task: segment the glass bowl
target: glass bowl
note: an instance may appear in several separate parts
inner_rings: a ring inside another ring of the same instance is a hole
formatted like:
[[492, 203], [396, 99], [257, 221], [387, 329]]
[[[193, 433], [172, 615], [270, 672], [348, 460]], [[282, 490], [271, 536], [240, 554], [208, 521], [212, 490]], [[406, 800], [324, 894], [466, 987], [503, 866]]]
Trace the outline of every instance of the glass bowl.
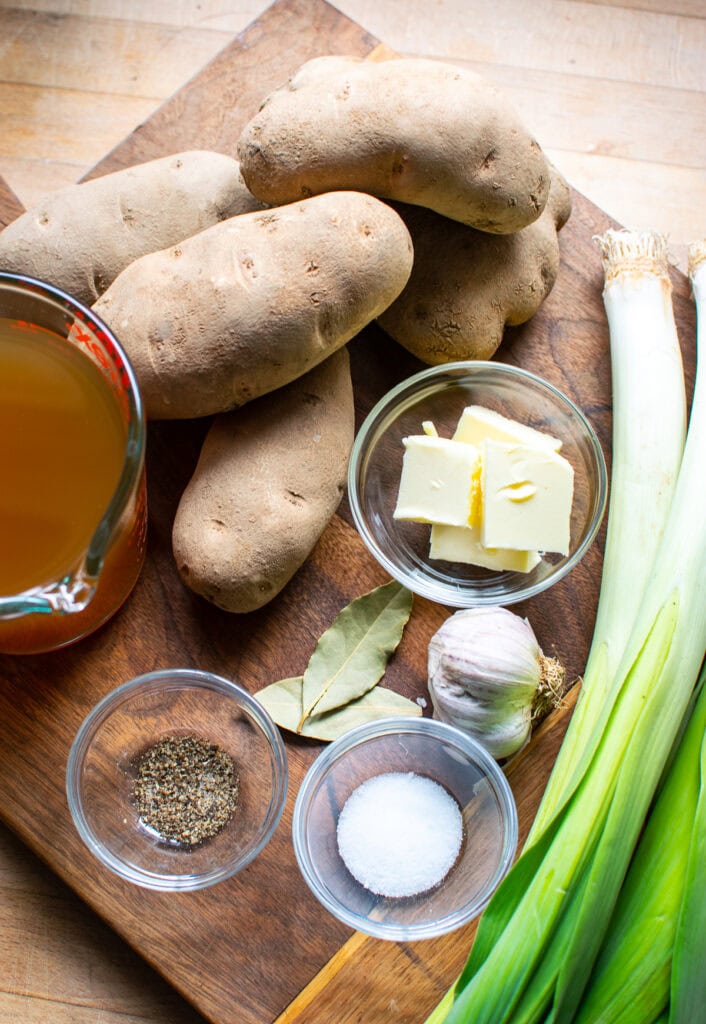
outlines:
[[[357, 930], [379, 938], [400, 941], [428, 939], [456, 929], [480, 914], [512, 863], [517, 845], [517, 813], [511, 790], [500, 768], [480, 744], [454, 727], [429, 718], [394, 718], [369, 723], [355, 728], [328, 746], [311, 766], [299, 790], [293, 816], [293, 845], [301, 873], [316, 897], [331, 914]], [[454, 799], [461, 813], [463, 828], [460, 851], [450, 871], [432, 888], [412, 896], [375, 895], [350, 872], [339, 851], [337, 831], [340, 812], [355, 789], [368, 780], [383, 773], [412, 773], [437, 783]]]
[[[371, 411], [356, 436], [349, 465], [348, 494], [354, 522], [367, 548], [392, 577], [419, 595], [453, 608], [515, 603], [534, 596], [565, 576], [581, 559], [594, 540], [604, 514], [607, 496], [607, 473], [603, 453], [593, 428], [578, 407], [556, 387], [527, 371], [504, 363], [479, 361], [452, 363], [427, 369], [403, 381], [384, 396]], [[494, 571], [471, 565], [429, 559], [429, 525], [393, 519], [402, 467], [404, 437], [422, 433], [422, 422], [432, 420], [440, 436], [451, 437], [463, 409], [469, 404], [483, 405], [509, 418], [562, 439], [561, 453], [574, 469], [574, 492], [570, 529], [570, 549], [567, 556], [545, 554], [530, 572]]]
[[[229, 680], [206, 672], [183, 669], [169, 669], [142, 675], [116, 688], [93, 708], [75, 735], [67, 763], [66, 784], [69, 809], [83, 842], [105, 866], [137, 885], [160, 890], [195, 890], [222, 881], [244, 868], [268, 843], [281, 817], [287, 792], [287, 759], [280, 733], [263, 707], [245, 690]], [[134, 792], [141, 757], [160, 741], [190, 735], [217, 747], [233, 760], [238, 776], [237, 804], [228, 822], [212, 837], [191, 845], [164, 838], [142, 819]]]

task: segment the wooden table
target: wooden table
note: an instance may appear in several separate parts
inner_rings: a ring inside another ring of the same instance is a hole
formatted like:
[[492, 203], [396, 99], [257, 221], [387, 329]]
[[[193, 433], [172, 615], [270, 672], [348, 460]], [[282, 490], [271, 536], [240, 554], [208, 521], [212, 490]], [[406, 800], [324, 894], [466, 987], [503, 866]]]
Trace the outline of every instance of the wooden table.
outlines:
[[[427, 7], [418, 2], [348, 0], [337, 6], [396, 50], [457, 60], [492, 77], [509, 92], [547, 151], [575, 186], [623, 223], [669, 231], [681, 263], [688, 240], [706, 235], [706, 159], [704, 95], [706, 88], [706, 21], [700, 0], [634, 5], [553, 2], [528, 5], [524, 0], [488, 5], [476, 0], [459, 0]], [[0, 172], [27, 206], [51, 189], [77, 179], [234, 37], [261, 9], [261, 3], [230, 5], [226, 15], [216, 3], [102, 2], [29, 4], [0, 7]], [[0, 829], [0, 1022], [178, 1022], [191, 1022], [201, 1019], [5, 829]], [[353, 939], [340, 956], [352, 959], [359, 950]], [[391, 1003], [388, 1019], [402, 1020]]]

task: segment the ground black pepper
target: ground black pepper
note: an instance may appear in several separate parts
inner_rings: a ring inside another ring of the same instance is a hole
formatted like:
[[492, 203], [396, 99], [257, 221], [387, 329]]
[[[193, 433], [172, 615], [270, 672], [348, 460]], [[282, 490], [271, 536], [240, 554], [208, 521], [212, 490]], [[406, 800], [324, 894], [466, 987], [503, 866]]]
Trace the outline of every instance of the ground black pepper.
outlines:
[[139, 816], [145, 825], [170, 842], [188, 847], [193, 847], [214, 836], [227, 824], [237, 806], [239, 786], [238, 772], [231, 756], [219, 747], [196, 736], [169, 736], [157, 742], [142, 754], [137, 764], [134, 794]]

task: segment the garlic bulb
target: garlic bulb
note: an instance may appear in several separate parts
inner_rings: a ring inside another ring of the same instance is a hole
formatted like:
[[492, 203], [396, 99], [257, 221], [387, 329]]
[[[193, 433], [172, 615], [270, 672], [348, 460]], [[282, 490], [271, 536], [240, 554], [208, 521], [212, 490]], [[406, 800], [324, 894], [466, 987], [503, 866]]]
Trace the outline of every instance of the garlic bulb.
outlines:
[[461, 728], [480, 742], [493, 757], [500, 759], [510, 756], [523, 746], [530, 734], [532, 705], [542, 674], [542, 654], [534, 633], [528, 621], [501, 606], [474, 608], [457, 612], [447, 619], [430, 641], [428, 653], [428, 684], [436, 718]]

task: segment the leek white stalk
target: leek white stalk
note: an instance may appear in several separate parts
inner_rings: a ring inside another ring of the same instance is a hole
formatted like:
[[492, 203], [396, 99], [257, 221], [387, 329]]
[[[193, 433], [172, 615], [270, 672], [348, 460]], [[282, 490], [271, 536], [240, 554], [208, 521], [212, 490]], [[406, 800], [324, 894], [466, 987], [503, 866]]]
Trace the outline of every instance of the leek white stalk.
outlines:
[[600, 241], [605, 271], [604, 300], [610, 335], [613, 407], [613, 430], [611, 491], [601, 588], [592, 644], [577, 705], [530, 835], [530, 840], [547, 824], [571, 781], [594, 725], [609, 709], [609, 692], [639, 607], [672, 499], [684, 445], [686, 408], [682, 361], [672, 307], [667, 245], [662, 235], [609, 230]]
[[[652, 570], [641, 595], [623, 654], [608, 686], [613, 698], [606, 712], [596, 715], [555, 805], [485, 911], [467, 964], [457, 986], [455, 1001], [447, 1017], [448, 1024], [569, 1023], [577, 1010], [660, 777], [687, 710], [706, 648], [706, 489], [703, 485], [703, 467], [706, 450], [706, 367], [702, 358], [698, 365], [690, 425], [675, 491]], [[673, 429], [663, 405], [647, 410], [649, 417], [662, 416], [664, 430]], [[632, 367], [628, 385], [641, 387], [641, 364]], [[613, 506], [612, 515], [632, 516], [633, 509]], [[633, 577], [623, 579], [626, 594], [635, 587]], [[706, 342], [701, 329], [698, 342]]]

